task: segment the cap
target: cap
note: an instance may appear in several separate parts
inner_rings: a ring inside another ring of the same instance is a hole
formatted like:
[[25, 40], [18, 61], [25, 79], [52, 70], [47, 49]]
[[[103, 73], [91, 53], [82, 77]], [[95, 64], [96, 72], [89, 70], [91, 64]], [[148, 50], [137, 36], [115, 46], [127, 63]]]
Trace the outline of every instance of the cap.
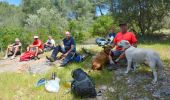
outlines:
[[39, 38], [38, 36], [34, 36], [34, 39]]
[[15, 38], [15, 40], [16, 42], [21, 41], [17, 38]]

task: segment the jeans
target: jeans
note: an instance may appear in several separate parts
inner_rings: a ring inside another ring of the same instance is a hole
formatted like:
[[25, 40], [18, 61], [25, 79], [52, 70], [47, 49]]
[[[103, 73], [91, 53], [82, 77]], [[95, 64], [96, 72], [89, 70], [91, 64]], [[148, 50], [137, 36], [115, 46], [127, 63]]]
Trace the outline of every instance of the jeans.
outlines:
[[[51, 57], [55, 58], [53, 59], [58, 59], [56, 58], [59, 52], [63, 53], [63, 54], [67, 52], [68, 51], [63, 51], [61, 47], [62, 46], [58, 46], [54, 47], [54, 49], [51, 55]], [[64, 59], [61, 64], [61, 66], [63, 66], [67, 64], [72, 60], [75, 53], [76, 52], [70, 52]]]

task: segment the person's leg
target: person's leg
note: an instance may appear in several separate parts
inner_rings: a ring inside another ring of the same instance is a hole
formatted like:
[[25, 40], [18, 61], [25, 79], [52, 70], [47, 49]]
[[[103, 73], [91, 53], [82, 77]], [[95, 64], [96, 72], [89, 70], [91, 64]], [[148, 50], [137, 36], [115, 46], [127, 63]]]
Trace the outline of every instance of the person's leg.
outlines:
[[116, 62], [112, 60], [115, 59], [115, 58], [120, 56], [122, 52], [117, 50], [113, 50], [115, 51], [111, 51], [109, 55], [110, 64], [108, 68], [108, 70], [116, 70], [118, 65], [115, 63]]
[[46, 56], [46, 57], [49, 61], [54, 62], [56, 59], [57, 61], [57, 56], [59, 52], [63, 52], [62, 51], [60, 46], [56, 46], [52, 52], [51, 57]]
[[27, 50], [28, 51], [30, 51], [30, 47], [28, 45]]
[[39, 48], [37, 47], [35, 47], [35, 56], [37, 56], [39, 52]]
[[7, 59], [8, 57], [8, 55], [11, 49], [11, 46], [8, 46], [6, 50], [5, 56], [4, 59]]
[[19, 47], [15, 47], [14, 49], [13, 47], [13, 54], [11, 58], [11, 59], [15, 58], [17, 52], [19, 51]]
[[51, 57], [56, 58], [59, 52], [63, 52], [61, 51], [61, 47], [60, 46], [56, 46], [53, 51], [51, 55]]

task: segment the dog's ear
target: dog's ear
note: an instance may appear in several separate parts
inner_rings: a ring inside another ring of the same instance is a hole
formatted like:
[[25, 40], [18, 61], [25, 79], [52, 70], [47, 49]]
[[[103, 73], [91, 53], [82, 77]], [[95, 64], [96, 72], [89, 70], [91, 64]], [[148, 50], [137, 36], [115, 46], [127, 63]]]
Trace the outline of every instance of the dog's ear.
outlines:
[[127, 45], [131, 44], [127, 41], [124, 43]]

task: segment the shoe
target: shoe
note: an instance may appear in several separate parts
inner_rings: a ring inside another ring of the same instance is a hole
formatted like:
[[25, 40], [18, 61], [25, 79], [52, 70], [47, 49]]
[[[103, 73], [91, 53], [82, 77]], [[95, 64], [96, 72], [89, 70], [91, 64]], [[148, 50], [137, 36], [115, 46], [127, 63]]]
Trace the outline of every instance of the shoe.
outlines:
[[34, 60], [39, 60], [40, 59], [37, 55], [36, 57], [35, 55]]
[[11, 60], [15, 58], [13, 55], [10, 59], [11, 59]]
[[110, 64], [108, 68], [106, 68], [110, 71], [115, 70], [117, 69], [117, 65], [115, 64]]
[[46, 57], [50, 62], [54, 62], [56, 60], [52, 57], [50, 57], [46, 56]]

